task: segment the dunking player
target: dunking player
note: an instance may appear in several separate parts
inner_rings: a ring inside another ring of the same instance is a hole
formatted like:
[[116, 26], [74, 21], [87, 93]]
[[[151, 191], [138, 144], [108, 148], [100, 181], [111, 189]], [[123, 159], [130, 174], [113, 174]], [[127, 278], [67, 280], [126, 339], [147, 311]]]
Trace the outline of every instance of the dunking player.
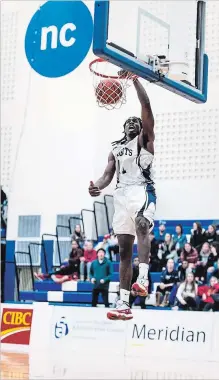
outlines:
[[133, 318], [129, 303], [130, 290], [132, 275], [132, 261], [133, 245], [136, 233], [137, 235], [139, 266], [139, 276], [136, 283], [133, 284], [132, 288], [139, 296], [146, 296], [148, 292], [148, 277], [150, 248], [149, 233], [153, 226], [153, 219], [155, 211], [156, 198], [154, 186], [154, 183], [151, 177], [151, 169], [154, 152], [154, 119], [148, 95], [138, 79], [133, 80], [133, 81], [141, 106], [141, 119], [136, 117], [131, 117], [127, 119], [124, 125], [124, 137], [120, 140], [112, 143], [113, 148], [108, 157], [108, 164], [103, 175], [96, 183], [90, 182], [89, 192], [91, 196], [99, 196], [102, 189], [106, 188], [111, 182], [116, 171], [117, 175], [117, 185], [114, 194], [114, 201], [115, 211], [113, 223], [113, 229], [118, 238], [120, 254], [120, 299], [115, 310], [108, 312], [107, 317], [114, 320], [128, 320]]

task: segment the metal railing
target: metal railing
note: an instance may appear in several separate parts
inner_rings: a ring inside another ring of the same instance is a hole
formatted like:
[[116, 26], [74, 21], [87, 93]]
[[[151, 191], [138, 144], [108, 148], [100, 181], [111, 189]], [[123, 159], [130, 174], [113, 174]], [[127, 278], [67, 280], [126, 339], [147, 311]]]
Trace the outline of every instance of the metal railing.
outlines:
[[46, 253], [45, 242], [45, 241], [44, 237], [46, 236], [55, 237], [57, 246], [57, 249], [59, 261], [59, 265], [61, 266], [61, 252], [60, 248], [59, 241], [57, 233], [57, 227], [56, 230], [56, 234], [44, 233], [42, 236], [42, 244], [44, 245], [44, 249]]
[[[94, 210], [97, 228], [97, 236], [103, 236], [109, 233], [110, 231], [109, 224], [109, 220], [107, 214], [107, 207], [105, 202], [95, 201], [94, 204]], [[99, 207], [99, 213], [98, 210], [98, 205]]]
[[[32, 258], [30, 252], [19, 251], [15, 251], [14, 254], [14, 261], [16, 270], [18, 290], [19, 293], [21, 289], [20, 290], [21, 285], [25, 290], [35, 290], [34, 282], [34, 278], [33, 267]], [[16, 257], [17, 254], [26, 255], [29, 259], [29, 265], [19, 264]], [[29, 284], [31, 285], [31, 289], [27, 289], [29, 288]]]
[[[93, 240], [96, 241], [98, 240], [98, 236], [97, 225], [96, 216], [94, 210], [86, 209], [82, 209], [81, 212], [82, 221], [84, 228], [84, 232], [86, 236], [89, 240]], [[89, 228], [86, 228], [85, 213], [88, 213], [93, 215], [93, 221], [92, 219], [90, 224], [89, 222]], [[90, 228], [90, 232], [89, 230]]]
[[43, 243], [35, 242], [30, 242], [28, 246], [28, 250], [31, 256], [31, 246], [39, 246], [39, 247], [41, 246], [42, 247], [43, 255], [45, 267], [46, 274], [48, 271], [48, 265], [46, 253], [44, 244]]
[[109, 230], [110, 232], [112, 228], [112, 223], [113, 219], [114, 211], [113, 196], [111, 195], [106, 195], [108, 194], [104, 195], [104, 202], [106, 206], [107, 221]]

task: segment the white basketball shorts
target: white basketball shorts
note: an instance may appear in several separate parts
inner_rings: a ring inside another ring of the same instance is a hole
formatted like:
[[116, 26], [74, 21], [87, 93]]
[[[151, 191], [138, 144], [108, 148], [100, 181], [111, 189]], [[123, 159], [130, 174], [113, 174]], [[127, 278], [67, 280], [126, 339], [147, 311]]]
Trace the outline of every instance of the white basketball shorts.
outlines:
[[127, 187], [117, 188], [114, 192], [114, 205], [115, 211], [113, 221], [113, 230], [115, 234], [129, 234], [135, 236], [136, 234], [135, 221], [136, 217], [141, 215], [145, 217], [150, 223], [150, 232], [153, 228], [154, 224], [154, 216], [156, 208], [156, 196], [154, 188], [149, 186], [147, 188], [143, 186], [125, 186]]

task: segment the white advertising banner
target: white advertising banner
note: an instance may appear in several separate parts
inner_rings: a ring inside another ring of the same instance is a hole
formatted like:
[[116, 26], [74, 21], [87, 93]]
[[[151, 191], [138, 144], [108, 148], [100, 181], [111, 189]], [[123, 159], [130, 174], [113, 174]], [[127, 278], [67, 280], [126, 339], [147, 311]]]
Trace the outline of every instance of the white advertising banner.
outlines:
[[219, 315], [218, 313], [166, 311], [150, 311], [143, 312], [137, 309], [134, 313], [135, 318], [127, 324], [127, 334], [125, 354], [129, 356], [142, 357], [170, 357], [177, 359], [191, 359], [195, 360], [204, 359], [210, 361], [219, 361], [219, 347], [218, 338], [215, 337], [216, 331], [216, 325], [219, 326]]
[[77, 352], [81, 351], [82, 352], [88, 351], [90, 355], [96, 355], [97, 352], [124, 355], [125, 348], [126, 330], [125, 324], [120, 321], [116, 322], [107, 320], [106, 315], [106, 310], [101, 308], [96, 308], [54, 307], [52, 319], [50, 327], [50, 343], [53, 349], [60, 349], [67, 346], [72, 350]]

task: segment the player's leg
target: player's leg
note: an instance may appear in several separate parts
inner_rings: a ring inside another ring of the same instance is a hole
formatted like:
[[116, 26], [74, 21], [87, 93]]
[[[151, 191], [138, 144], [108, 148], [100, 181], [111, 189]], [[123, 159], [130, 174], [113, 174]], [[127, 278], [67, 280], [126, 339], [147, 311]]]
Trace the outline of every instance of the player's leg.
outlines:
[[134, 235], [125, 234], [117, 235], [119, 245], [120, 261], [120, 300], [118, 303], [116, 310], [109, 311], [107, 315], [108, 318], [114, 320], [128, 320], [133, 318], [131, 310], [129, 305], [130, 291], [132, 275], [132, 256], [134, 239]]
[[[148, 191], [148, 192], [144, 190], [144, 202], [142, 208], [138, 212], [135, 221], [137, 240], [138, 247], [139, 267], [139, 275], [136, 283], [132, 287], [133, 290], [137, 292], [139, 296], [147, 296], [148, 292], [148, 280], [149, 262], [151, 243], [150, 244], [149, 234], [153, 227], [153, 220], [155, 211], [156, 197], [154, 191]], [[143, 193], [143, 189], [139, 189], [139, 198]]]
[[74, 272], [74, 265], [66, 265], [68, 266], [61, 267], [59, 270], [48, 273], [39, 274], [35, 272], [34, 271], [34, 275], [38, 280], [42, 281], [51, 278], [51, 277], [56, 275], [67, 276], [69, 278]]
[[98, 302], [98, 298], [100, 291], [99, 289], [93, 289], [92, 294], [92, 307], [96, 307]]

